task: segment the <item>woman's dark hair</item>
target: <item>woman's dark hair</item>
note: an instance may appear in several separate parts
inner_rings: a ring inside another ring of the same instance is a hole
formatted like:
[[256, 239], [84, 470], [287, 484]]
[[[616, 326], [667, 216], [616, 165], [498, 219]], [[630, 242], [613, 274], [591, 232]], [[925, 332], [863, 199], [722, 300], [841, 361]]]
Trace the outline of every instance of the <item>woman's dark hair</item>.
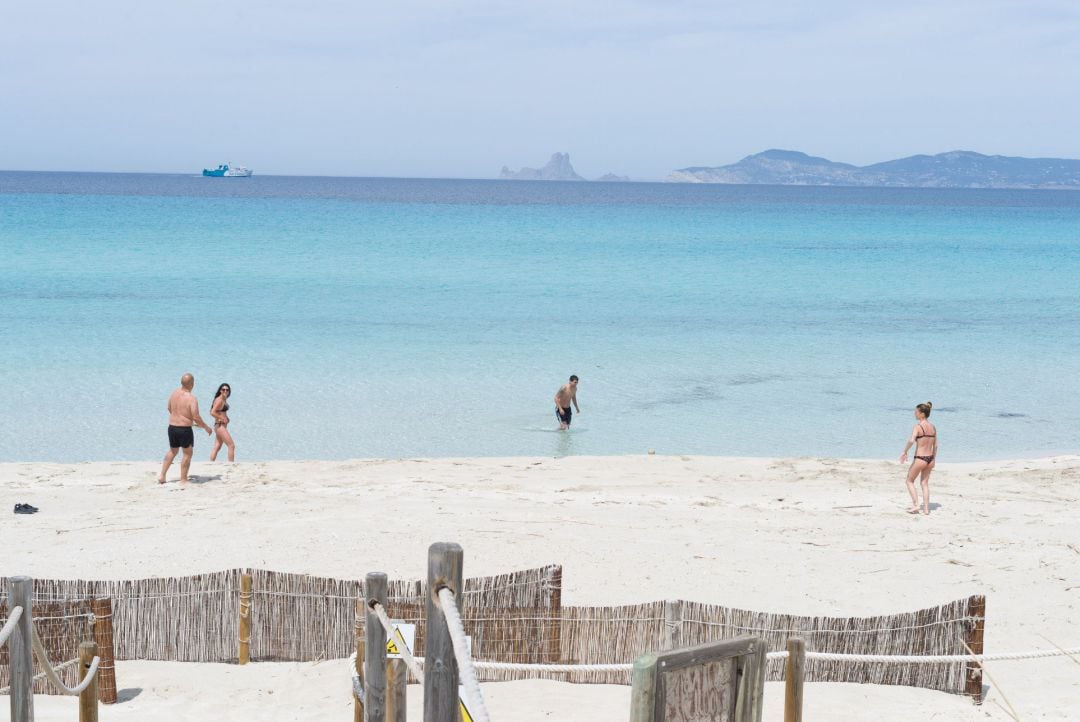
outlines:
[[213, 399], [211, 403], [211, 408], [213, 408], [213, 403], [217, 398], [221, 396], [224, 389], [228, 389], [231, 397], [231, 384], [227, 383], [222, 383], [218, 388]]
[[928, 401], [924, 403], [918, 404], [916, 408], [926, 417], [929, 417], [933, 406], [932, 402]]

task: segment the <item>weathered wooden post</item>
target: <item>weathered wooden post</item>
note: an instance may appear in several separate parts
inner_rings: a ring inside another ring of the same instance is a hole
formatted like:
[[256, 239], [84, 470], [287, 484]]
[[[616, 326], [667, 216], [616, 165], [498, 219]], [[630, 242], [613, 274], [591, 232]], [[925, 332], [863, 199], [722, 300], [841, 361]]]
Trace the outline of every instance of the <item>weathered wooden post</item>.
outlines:
[[[968, 648], [972, 654], [980, 655], [984, 652], [985, 596], [977, 595], [969, 598], [968, 609], [968, 616], [974, 618], [974, 625], [967, 636], [966, 643]], [[983, 675], [981, 663], [974, 661], [969, 661], [966, 665], [966, 679], [965, 690], [967, 694], [971, 696], [974, 703], [978, 705], [982, 704], [982, 679]]]
[[251, 615], [252, 585], [252, 576], [248, 574], [242, 574], [240, 580], [239, 609], [239, 641], [238, 664], [243, 665], [250, 663]]
[[94, 616], [93, 629], [94, 640], [98, 647], [99, 664], [96, 683], [98, 687], [100, 701], [105, 704], [113, 704], [117, 702], [118, 696], [115, 669], [113, 606], [111, 598], [91, 599], [91, 611]]
[[657, 656], [649, 654], [640, 657], [634, 662], [632, 674], [632, 688], [630, 722], [654, 722], [655, 710], [655, 690], [657, 679]]
[[33, 580], [27, 576], [17, 576], [9, 579], [8, 588], [8, 614], [17, 607], [22, 607], [22, 613], [8, 642], [10, 674], [10, 722], [34, 722], [33, 696], [32, 645], [32, 612]]
[[[366, 606], [361, 598], [356, 600], [354, 607], [354, 629], [355, 651], [354, 668], [362, 687], [364, 676], [365, 648], [363, 634], [363, 626], [362, 622], [366, 616]], [[364, 722], [364, 709], [362, 701], [354, 695], [354, 722]]]
[[366, 575], [364, 594], [366, 602], [365, 621], [365, 644], [366, 648], [364, 681], [365, 697], [365, 722], [386, 722], [386, 632], [372, 605], [377, 602], [385, 608], [387, 601], [387, 574], [379, 572], [371, 572]]
[[[98, 722], [98, 705], [99, 701], [98, 674], [91, 682], [79, 695], [79, 722]], [[98, 655], [97, 643], [91, 641], [81, 642], [79, 649], [80, 670], [79, 679], [80, 683], [86, 678], [94, 657]], [[100, 675], [100, 657], [99, 660], [99, 671]]]
[[408, 669], [404, 659], [388, 659], [386, 665], [386, 722], [407, 722], [407, 703], [406, 692], [408, 677]]
[[802, 722], [805, 655], [805, 644], [801, 638], [792, 638], [787, 641], [788, 656], [785, 667], [785, 701], [784, 722]]
[[[354, 665], [355, 670], [360, 682], [361, 688], [363, 688], [364, 680], [365, 646], [364, 639], [358, 637], [355, 642], [356, 646], [356, 655]], [[354, 722], [365, 722], [363, 702], [354, 694]], [[363, 603], [358, 601], [358, 605]]]
[[562, 659], [561, 643], [562, 621], [561, 587], [562, 583], [562, 566], [554, 566], [549, 573], [548, 583], [551, 594], [550, 612], [552, 619], [548, 640], [547, 663], [560, 663]]
[[736, 700], [735, 713], [735, 718], [741, 722], [761, 722], [762, 717], [767, 646], [763, 639], [754, 639], [751, 650], [746, 655], [739, 658], [737, 665], [737, 672], [740, 678]]
[[681, 600], [670, 600], [665, 600], [665, 644], [664, 649], [671, 650], [683, 646], [682, 635], [682, 604]]
[[439, 589], [446, 587], [455, 593], [460, 611], [462, 600], [463, 549], [457, 543], [434, 543], [429, 548], [427, 584], [425, 645], [424, 694], [424, 722], [458, 722], [459, 708], [459, 676], [450, 633], [438, 599]]

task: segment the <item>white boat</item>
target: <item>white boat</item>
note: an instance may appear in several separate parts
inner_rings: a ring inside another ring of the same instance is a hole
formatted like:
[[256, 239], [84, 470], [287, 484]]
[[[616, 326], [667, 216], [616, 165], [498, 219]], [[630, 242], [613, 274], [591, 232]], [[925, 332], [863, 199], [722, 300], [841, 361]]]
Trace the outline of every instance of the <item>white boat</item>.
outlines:
[[221, 164], [214, 170], [203, 168], [202, 175], [208, 177], [251, 177], [254, 171], [242, 166], [232, 166], [228, 164]]

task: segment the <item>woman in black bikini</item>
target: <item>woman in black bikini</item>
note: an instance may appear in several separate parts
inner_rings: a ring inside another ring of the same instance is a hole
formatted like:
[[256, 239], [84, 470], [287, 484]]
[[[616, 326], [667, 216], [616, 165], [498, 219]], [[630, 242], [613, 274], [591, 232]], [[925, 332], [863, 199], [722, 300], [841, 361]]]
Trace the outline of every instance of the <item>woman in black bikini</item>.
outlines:
[[938, 448], [936, 428], [928, 419], [932, 409], [932, 403], [928, 401], [917, 406], [914, 413], [917, 422], [900, 458], [900, 463], [906, 463], [909, 449], [914, 445], [916, 453], [907, 474], [906, 483], [913, 505], [906, 511], [911, 514], [919, 514], [920, 508], [915, 486], [915, 479], [921, 476], [921, 484], [923, 501], [922, 510], [923, 515], [929, 515], [929, 478], [934, 467]]
[[209, 460], [214, 462], [223, 444], [227, 446], [228, 452], [228, 461], [235, 462], [235, 445], [227, 426], [230, 420], [227, 414], [229, 410], [228, 399], [231, 395], [231, 388], [229, 384], [224, 383], [219, 386], [211, 405], [211, 414], [214, 419], [215, 441]]

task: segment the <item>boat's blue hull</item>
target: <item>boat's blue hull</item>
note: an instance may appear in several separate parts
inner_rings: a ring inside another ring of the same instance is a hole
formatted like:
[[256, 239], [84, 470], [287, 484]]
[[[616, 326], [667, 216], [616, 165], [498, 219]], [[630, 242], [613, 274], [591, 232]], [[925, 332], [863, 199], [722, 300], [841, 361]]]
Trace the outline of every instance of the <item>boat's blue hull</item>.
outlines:
[[223, 164], [214, 169], [203, 169], [202, 174], [206, 177], [250, 177], [253, 172], [249, 169], [242, 166], [233, 167], [228, 164]]

